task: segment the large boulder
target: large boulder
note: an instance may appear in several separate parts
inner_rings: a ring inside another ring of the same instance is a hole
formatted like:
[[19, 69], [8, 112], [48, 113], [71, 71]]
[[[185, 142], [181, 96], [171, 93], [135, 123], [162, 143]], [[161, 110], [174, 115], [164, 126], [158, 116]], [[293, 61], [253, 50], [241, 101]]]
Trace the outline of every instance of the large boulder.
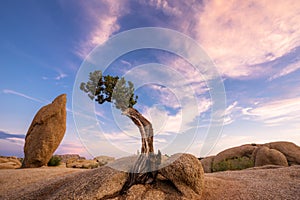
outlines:
[[104, 166], [105, 167], [98, 168], [91, 170], [86, 170], [85, 172], [79, 173], [66, 177], [48, 185], [41, 190], [36, 191], [25, 194], [22, 199], [70, 199], [108, 199], [111, 197], [117, 196], [119, 192], [122, 188], [127, 178], [127, 174]]
[[0, 156], [0, 169], [15, 169], [20, 168], [22, 164], [21, 163], [18, 158], [17, 158], [13, 156], [10, 157]]
[[195, 156], [188, 154], [176, 154], [172, 156], [162, 165], [166, 166], [159, 170], [159, 173], [174, 184], [177, 189], [182, 193], [185, 198], [190, 199], [200, 199], [203, 191], [204, 183], [204, 172], [201, 163]]
[[288, 163], [286, 158], [285, 155], [278, 151], [274, 149], [270, 149], [267, 147], [259, 147], [257, 150], [255, 158], [255, 167], [257, 167], [267, 165], [275, 165], [284, 166], [288, 166]]
[[289, 142], [273, 142], [263, 145], [268, 147], [271, 149], [275, 149], [278, 151], [279, 151], [284, 154], [288, 161], [289, 165], [300, 165], [300, 147], [293, 143]]
[[28, 130], [25, 140], [24, 152], [25, 156], [24, 161], [22, 167], [26, 168], [39, 167], [46, 165], [59, 145], [63, 138], [66, 128], [66, 95], [62, 94], [55, 99], [52, 103], [43, 107], [38, 111], [33, 120]]
[[156, 200], [165, 200], [166, 194], [162, 191], [158, 189], [156, 189], [150, 188], [152, 189], [147, 188], [145, 185], [137, 184], [139, 185], [134, 185], [128, 190], [126, 195], [125, 198], [127, 200], [151, 200], [155, 199]]
[[212, 172], [212, 168], [213, 162], [215, 156], [210, 156], [206, 157], [200, 160], [201, 163], [205, 173], [210, 173]]

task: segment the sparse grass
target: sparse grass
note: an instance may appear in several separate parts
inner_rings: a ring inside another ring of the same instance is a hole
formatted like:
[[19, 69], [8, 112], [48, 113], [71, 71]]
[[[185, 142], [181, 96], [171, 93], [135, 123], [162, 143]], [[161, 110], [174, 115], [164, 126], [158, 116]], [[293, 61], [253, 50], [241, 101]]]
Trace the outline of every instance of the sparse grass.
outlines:
[[254, 162], [251, 158], [245, 157], [236, 157], [231, 159], [225, 160], [215, 164], [213, 164], [213, 169], [212, 167], [213, 172], [221, 171], [234, 170], [240, 170], [252, 167], [254, 167]]
[[61, 158], [57, 156], [52, 156], [47, 165], [50, 166], [59, 166], [61, 162]]

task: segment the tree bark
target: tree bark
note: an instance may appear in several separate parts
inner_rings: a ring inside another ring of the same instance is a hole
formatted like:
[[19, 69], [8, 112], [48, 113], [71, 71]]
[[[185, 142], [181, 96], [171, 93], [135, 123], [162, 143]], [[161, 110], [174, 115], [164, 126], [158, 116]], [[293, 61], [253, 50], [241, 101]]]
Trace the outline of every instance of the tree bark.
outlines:
[[130, 170], [128, 178], [122, 189], [121, 193], [123, 193], [130, 188], [133, 184], [142, 184], [151, 183], [155, 181], [157, 174], [157, 170], [161, 160], [161, 154], [159, 150], [158, 155], [154, 155], [153, 140], [153, 131], [152, 124], [141, 114], [137, 110], [133, 108], [128, 108], [121, 114], [123, 114], [130, 118], [133, 122], [138, 128], [141, 135], [141, 139], [142, 143], [141, 152], [137, 160]]
[[128, 108], [121, 114], [123, 114], [130, 118], [133, 122], [138, 128], [140, 132], [142, 142], [141, 153], [147, 154], [152, 153], [154, 152], [153, 143], [153, 131], [152, 124], [134, 108]]

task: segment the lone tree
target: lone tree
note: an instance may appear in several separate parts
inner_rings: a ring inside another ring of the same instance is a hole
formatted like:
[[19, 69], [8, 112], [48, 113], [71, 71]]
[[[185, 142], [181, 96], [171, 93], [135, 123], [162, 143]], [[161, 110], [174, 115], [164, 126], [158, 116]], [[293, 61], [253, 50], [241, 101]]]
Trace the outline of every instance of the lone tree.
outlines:
[[152, 124], [140, 113], [132, 107], [137, 103], [138, 96], [134, 95], [134, 87], [133, 83], [117, 76], [111, 76], [109, 75], [103, 76], [102, 71], [94, 71], [89, 74], [89, 81], [81, 83], [80, 88], [83, 91], [87, 93], [91, 100], [94, 100], [100, 104], [102, 104], [106, 102], [113, 103], [117, 109], [121, 110], [122, 114], [130, 118], [132, 121], [138, 128], [141, 135], [141, 139], [142, 143], [141, 152], [136, 162], [132, 167], [129, 173], [128, 179], [124, 185], [121, 192], [124, 192], [132, 186], [132, 185], [137, 184], [153, 183], [156, 179], [158, 166], [161, 160], [161, 154], [159, 150], [157, 155], [154, 154], [153, 141], [153, 131]]

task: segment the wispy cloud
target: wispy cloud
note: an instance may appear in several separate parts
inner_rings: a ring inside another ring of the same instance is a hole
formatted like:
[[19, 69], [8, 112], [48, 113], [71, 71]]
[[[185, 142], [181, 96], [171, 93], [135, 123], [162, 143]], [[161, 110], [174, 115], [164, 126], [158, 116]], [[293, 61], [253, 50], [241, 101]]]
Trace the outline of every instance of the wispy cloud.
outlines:
[[277, 73], [270, 77], [268, 80], [271, 81], [278, 78], [288, 75], [300, 69], [300, 61], [298, 62], [296, 62], [289, 65], [284, 68]]
[[55, 80], [60, 80], [68, 76], [66, 75], [68, 74], [61, 73], [55, 77]]
[[3, 139], [16, 138], [24, 139], [25, 137], [25, 135], [19, 134], [15, 134], [7, 133], [3, 131], [0, 131], [0, 139]]
[[169, 16], [174, 16], [182, 14], [182, 11], [177, 7], [173, 5], [172, 6], [172, 2], [167, 0], [140, 0], [139, 2], [143, 4], [149, 5], [157, 9], [159, 9], [163, 11], [164, 13], [165, 14]]
[[126, 11], [126, 0], [122, 1], [114, 0], [105, 0], [101, 1], [97, 1], [81, 2], [83, 10], [84, 10], [85, 14], [90, 20], [91, 25], [92, 29], [91, 29], [89, 34], [86, 39], [81, 42], [80, 46], [77, 47], [76, 54], [83, 58], [85, 58], [92, 49], [108, 40], [109, 37], [120, 29], [120, 25], [118, 23], [118, 18], [128, 11]]
[[27, 95], [13, 90], [8, 89], [4, 89], [2, 92], [6, 94], [11, 94], [19, 96], [39, 103], [47, 103], [41, 100]]
[[25, 135], [19, 134], [15, 134], [9, 133], [2, 131], [0, 131], [0, 140], [1, 140], [9, 144], [13, 143], [13, 145], [23, 146], [25, 141], [25, 139], [24, 141]]
[[55, 70], [57, 74], [57, 75], [52, 77], [44, 76], [41, 78], [44, 80], [54, 80], [58, 81], [67, 77], [69, 76], [65, 73], [61, 71], [63, 70], [59, 69], [55, 69]]
[[236, 118], [235, 114], [236, 114], [235, 112], [240, 109], [238, 107], [238, 105], [237, 107], [238, 103], [239, 102], [235, 101], [226, 108], [224, 116], [224, 125], [228, 125], [234, 122], [235, 118]]
[[296, 98], [285, 99], [267, 102], [258, 104], [254, 107], [249, 107], [242, 110], [243, 114], [252, 118], [249, 118], [256, 121], [260, 121], [270, 126], [281, 125], [289, 124], [289, 123], [293, 122], [292, 124], [300, 122], [300, 98], [296, 96]]

